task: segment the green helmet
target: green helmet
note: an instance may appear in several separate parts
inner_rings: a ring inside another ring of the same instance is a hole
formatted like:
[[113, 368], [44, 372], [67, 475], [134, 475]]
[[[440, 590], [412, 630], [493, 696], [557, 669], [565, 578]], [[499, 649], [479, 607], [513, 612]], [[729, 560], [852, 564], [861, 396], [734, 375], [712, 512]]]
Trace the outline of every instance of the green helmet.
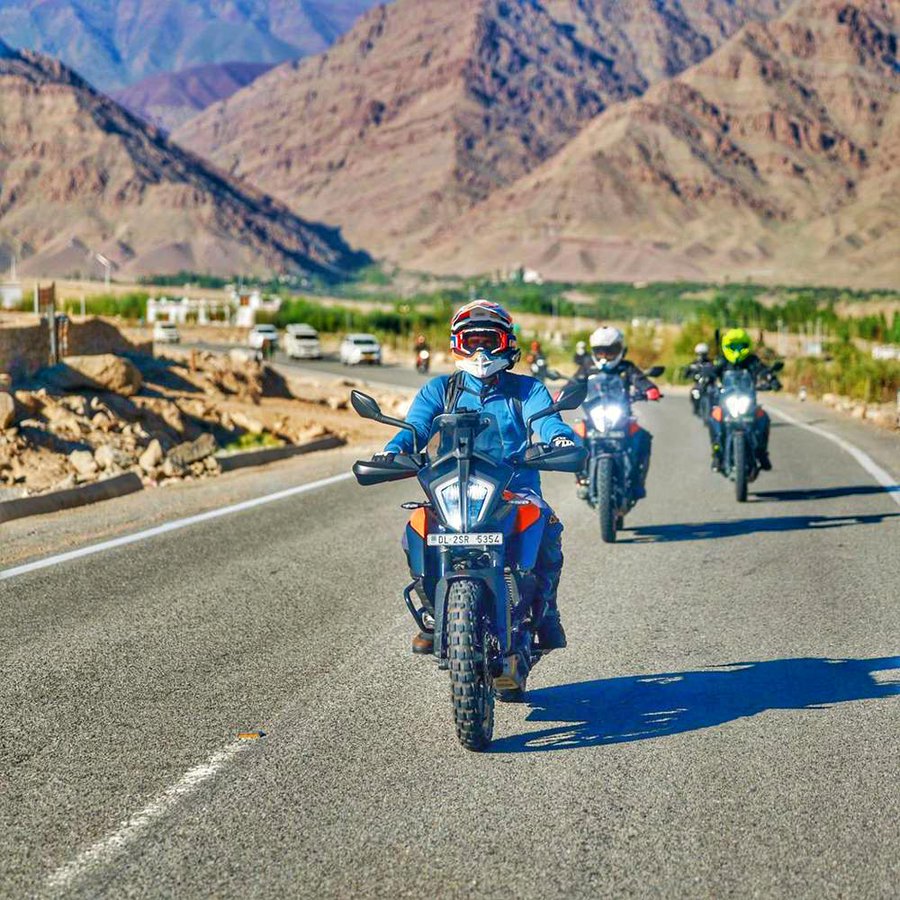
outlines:
[[728, 362], [735, 364], [742, 362], [750, 355], [752, 347], [752, 343], [751, 339], [745, 330], [740, 328], [728, 330], [722, 339], [722, 351], [723, 355]]

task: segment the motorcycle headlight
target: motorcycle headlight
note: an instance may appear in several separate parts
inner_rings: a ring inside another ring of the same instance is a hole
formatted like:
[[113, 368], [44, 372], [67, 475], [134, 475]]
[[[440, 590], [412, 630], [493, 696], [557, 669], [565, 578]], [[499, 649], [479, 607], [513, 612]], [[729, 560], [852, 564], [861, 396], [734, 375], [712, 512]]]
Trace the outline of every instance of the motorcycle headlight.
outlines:
[[739, 417], [744, 415], [749, 411], [752, 401], [750, 395], [734, 394], [725, 399], [725, 405], [728, 412], [731, 417]]
[[[447, 482], [436, 490], [435, 495], [442, 516], [450, 528], [462, 532], [460, 481], [456, 478]], [[473, 477], [468, 480], [466, 487], [468, 503], [467, 528], [471, 528], [477, 525], [485, 513], [489, 500], [495, 489], [494, 485], [482, 479]]]
[[625, 411], [622, 407], [616, 404], [609, 404], [607, 405], [597, 405], [590, 410], [590, 415], [595, 428], [600, 431], [604, 431], [608, 428], [613, 427], [623, 418]]

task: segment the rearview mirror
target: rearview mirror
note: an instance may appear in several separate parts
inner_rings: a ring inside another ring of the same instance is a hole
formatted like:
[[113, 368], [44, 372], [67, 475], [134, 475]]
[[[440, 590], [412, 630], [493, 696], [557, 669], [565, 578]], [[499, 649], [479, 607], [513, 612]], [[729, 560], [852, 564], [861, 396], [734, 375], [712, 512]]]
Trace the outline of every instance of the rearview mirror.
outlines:
[[571, 410], [577, 409], [584, 401], [587, 393], [587, 384], [585, 380], [568, 381], [559, 393], [558, 398], [555, 404], [556, 411]]
[[380, 421], [383, 416], [379, 405], [375, 399], [357, 390], [352, 390], [350, 398], [353, 409], [363, 418]]
[[784, 369], [784, 360], [778, 360], [772, 365], [771, 369], [774, 373], [780, 371]]
[[653, 366], [645, 373], [648, 377], [653, 378], [657, 378], [663, 375], [665, 371], [665, 366]]
[[393, 426], [411, 432], [413, 436], [413, 443], [414, 451], [418, 453], [418, 440], [415, 430], [412, 425], [402, 420], [387, 416], [382, 413], [376, 400], [370, 396], [354, 389], [351, 393], [350, 398], [352, 407], [361, 417], [373, 420], [383, 424]]

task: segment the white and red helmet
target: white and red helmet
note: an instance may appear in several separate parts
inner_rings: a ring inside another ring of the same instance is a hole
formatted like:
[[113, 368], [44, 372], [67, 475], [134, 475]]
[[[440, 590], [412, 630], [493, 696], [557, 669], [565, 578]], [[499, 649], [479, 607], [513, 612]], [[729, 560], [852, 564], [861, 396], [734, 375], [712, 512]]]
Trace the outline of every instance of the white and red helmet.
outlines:
[[615, 367], [623, 358], [627, 349], [624, 335], [618, 328], [604, 326], [597, 329], [590, 337], [590, 344], [593, 358], [598, 368]]
[[468, 304], [456, 312], [451, 323], [451, 353], [458, 369], [481, 379], [487, 379], [506, 369], [512, 368], [520, 357], [511, 316], [501, 305], [480, 298]]

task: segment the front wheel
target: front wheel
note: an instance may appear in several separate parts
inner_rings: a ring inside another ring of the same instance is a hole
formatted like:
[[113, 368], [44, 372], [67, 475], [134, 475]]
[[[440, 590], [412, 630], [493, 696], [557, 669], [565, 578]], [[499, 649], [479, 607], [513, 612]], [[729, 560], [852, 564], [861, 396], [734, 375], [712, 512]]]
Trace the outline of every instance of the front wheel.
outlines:
[[738, 502], [745, 502], [747, 499], [747, 484], [748, 480], [747, 461], [747, 443], [743, 434], [738, 434], [734, 436], [733, 455], [733, 463], [735, 479], [735, 488], [736, 498]]
[[596, 474], [597, 482], [597, 504], [602, 542], [611, 543], [616, 542], [617, 521], [618, 517], [614, 499], [614, 471], [613, 460], [609, 457], [604, 457], [599, 460]]
[[492, 738], [494, 718], [494, 686], [490, 675], [487, 648], [488, 629], [482, 613], [484, 586], [478, 581], [460, 579], [451, 583], [448, 594], [448, 640], [451, 693], [455, 726], [460, 743], [469, 750], [480, 751], [488, 747]]

